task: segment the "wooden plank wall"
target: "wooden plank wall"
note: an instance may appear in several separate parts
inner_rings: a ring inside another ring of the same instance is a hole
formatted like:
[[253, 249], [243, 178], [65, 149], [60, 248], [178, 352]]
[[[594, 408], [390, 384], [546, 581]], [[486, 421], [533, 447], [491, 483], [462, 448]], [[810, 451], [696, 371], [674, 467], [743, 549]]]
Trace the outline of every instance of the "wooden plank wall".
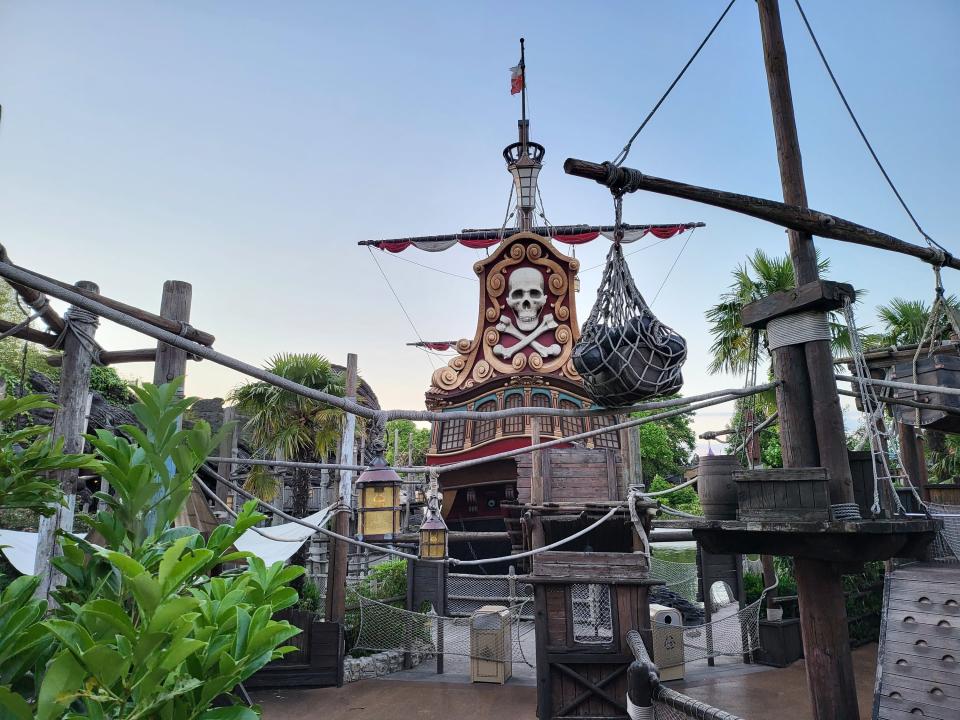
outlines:
[[[565, 503], [578, 503], [622, 499], [621, 484], [625, 472], [621, 451], [609, 449], [561, 448], [543, 451], [544, 502]], [[530, 489], [532, 469], [531, 455], [525, 454], [517, 458], [517, 480], [518, 502], [531, 503]]]
[[287, 609], [278, 614], [277, 619], [285, 619], [304, 630], [301, 634], [289, 640], [285, 643], [300, 648], [279, 660], [270, 663], [248, 679], [244, 684], [248, 688], [313, 687], [341, 687], [343, 682], [344, 638], [341, 624], [333, 622], [311, 622], [313, 614]]

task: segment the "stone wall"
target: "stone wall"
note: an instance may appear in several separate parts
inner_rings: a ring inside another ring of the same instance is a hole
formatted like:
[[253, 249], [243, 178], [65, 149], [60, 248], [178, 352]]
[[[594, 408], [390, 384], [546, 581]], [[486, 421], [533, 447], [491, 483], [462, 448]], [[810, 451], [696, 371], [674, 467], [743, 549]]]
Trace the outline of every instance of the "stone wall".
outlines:
[[[404, 653], [400, 650], [392, 650], [377, 653], [366, 657], [358, 658], [346, 657], [344, 661], [344, 683], [354, 682], [359, 680], [379, 677], [403, 670], [403, 663]], [[411, 653], [412, 666], [415, 667], [433, 655], [417, 653]]]

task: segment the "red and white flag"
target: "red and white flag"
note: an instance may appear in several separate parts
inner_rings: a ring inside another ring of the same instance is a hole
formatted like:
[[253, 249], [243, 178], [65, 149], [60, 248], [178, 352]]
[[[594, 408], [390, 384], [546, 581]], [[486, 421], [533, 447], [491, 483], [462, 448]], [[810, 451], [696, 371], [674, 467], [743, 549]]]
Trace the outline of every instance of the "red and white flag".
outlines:
[[511, 95], [516, 94], [521, 92], [524, 87], [524, 69], [522, 65], [518, 65], [510, 68], [511, 74]]

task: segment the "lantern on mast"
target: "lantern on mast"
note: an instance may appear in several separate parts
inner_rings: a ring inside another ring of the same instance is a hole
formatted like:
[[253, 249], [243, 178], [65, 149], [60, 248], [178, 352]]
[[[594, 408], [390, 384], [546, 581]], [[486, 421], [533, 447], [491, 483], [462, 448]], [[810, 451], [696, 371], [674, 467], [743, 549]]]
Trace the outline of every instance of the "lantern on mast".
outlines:
[[537, 181], [545, 151], [543, 146], [529, 140], [529, 121], [526, 116], [526, 89], [524, 39], [520, 38], [521, 56], [519, 65], [512, 69], [511, 91], [515, 93], [518, 86], [521, 94], [522, 114], [518, 123], [519, 141], [506, 147], [503, 152], [508, 169], [513, 177], [519, 229], [523, 231], [530, 231], [533, 226], [533, 219], [537, 195]]

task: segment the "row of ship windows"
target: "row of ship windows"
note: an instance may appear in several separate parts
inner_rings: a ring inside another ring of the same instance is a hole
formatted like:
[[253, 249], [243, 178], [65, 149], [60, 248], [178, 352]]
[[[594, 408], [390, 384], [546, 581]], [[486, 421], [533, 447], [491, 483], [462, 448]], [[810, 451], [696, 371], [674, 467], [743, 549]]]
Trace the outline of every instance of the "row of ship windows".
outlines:
[[[540, 416], [532, 418], [524, 415], [486, 421], [455, 419], [439, 423], [437, 448], [440, 453], [461, 450], [469, 437], [472, 446], [494, 439], [499, 431], [504, 436], [524, 435], [528, 431], [528, 422], [539, 422], [541, 436], [566, 437], [579, 434], [592, 429], [598, 429], [612, 425], [615, 421], [613, 417], [554, 417]], [[600, 448], [619, 448], [618, 432], [603, 433], [592, 438], [594, 446]], [[523, 396], [519, 393], [511, 393], [503, 399], [503, 409], [523, 407]], [[543, 393], [534, 393], [531, 397], [531, 407], [552, 407], [551, 397]], [[491, 412], [498, 409], [496, 399], [492, 398], [478, 404], [473, 410], [480, 412]], [[556, 405], [560, 409], [580, 409], [579, 404], [561, 397]]]

